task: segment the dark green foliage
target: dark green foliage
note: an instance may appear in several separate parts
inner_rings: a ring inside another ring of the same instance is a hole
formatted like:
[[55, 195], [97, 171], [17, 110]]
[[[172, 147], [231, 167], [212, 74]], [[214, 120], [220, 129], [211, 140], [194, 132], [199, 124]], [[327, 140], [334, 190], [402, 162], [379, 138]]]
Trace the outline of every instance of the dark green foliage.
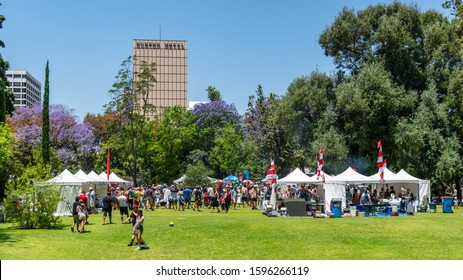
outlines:
[[7, 191], [8, 195], [5, 201], [5, 205], [7, 212], [7, 219], [18, 227], [26, 229], [41, 228], [52, 228], [60, 225], [61, 219], [53, 215], [61, 198], [58, 186], [40, 186], [36, 183], [43, 180], [49, 176], [50, 172], [49, 168], [42, 167], [40, 164], [36, 166], [28, 168], [19, 178], [12, 178], [7, 185]]
[[215, 101], [222, 100], [221, 98], [221, 94], [219, 90], [218, 91], [215, 87], [209, 86], [208, 85], [207, 91], [208, 97], [211, 102]]
[[187, 165], [186, 172], [185, 171], [186, 178], [183, 185], [192, 187], [199, 186], [204, 186], [209, 183], [210, 183], [209, 180], [208, 176], [212, 176], [213, 171], [206, 167], [204, 163], [200, 161], [196, 162], [197, 163]]
[[42, 159], [45, 164], [48, 164], [50, 161], [50, 135], [49, 128], [50, 130], [49, 113], [49, 62], [47, 61], [45, 72], [44, 96], [42, 111]]

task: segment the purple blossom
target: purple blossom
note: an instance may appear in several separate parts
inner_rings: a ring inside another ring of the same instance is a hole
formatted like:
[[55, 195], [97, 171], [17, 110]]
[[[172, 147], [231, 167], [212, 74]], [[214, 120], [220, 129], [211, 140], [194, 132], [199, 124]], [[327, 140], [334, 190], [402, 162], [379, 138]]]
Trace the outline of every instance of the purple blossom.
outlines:
[[[50, 105], [50, 141], [51, 147], [57, 151], [57, 155], [67, 167], [70, 164], [78, 162], [79, 157], [86, 157], [93, 153], [98, 152], [99, 148], [95, 143], [94, 134], [89, 123], [78, 123], [77, 119], [72, 110], [63, 105]], [[11, 126], [15, 136], [15, 147], [21, 151], [26, 152], [30, 151], [41, 144], [42, 128], [42, 109], [41, 104], [36, 104], [31, 108], [26, 107], [17, 109], [14, 113], [7, 121]]]
[[237, 123], [240, 121], [240, 117], [234, 104], [228, 104], [222, 100], [218, 100], [213, 102], [196, 104], [192, 110], [192, 114], [197, 118], [197, 122], [200, 127], [223, 127], [227, 123]]

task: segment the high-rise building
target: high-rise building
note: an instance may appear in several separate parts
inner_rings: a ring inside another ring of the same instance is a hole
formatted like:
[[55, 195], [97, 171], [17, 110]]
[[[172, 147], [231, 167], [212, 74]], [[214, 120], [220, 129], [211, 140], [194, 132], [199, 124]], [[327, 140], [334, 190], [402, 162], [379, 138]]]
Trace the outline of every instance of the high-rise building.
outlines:
[[155, 106], [157, 116], [161, 115], [165, 108], [172, 107], [177, 105], [188, 108], [187, 93], [187, 41], [183, 40], [144, 40], [134, 39], [134, 72], [139, 72], [141, 61], [149, 63], [155, 62], [157, 66], [155, 77], [157, 81], [150, 90], [148, 94], [148, 103]]
[[14, 93], [15, 97], [14, 104], [15, 108], [24, 107], [30, 107], [37, 103], [41, 103], [41, 83], [25, 70], [6, 70], [6, 77], [10, 84], [9, 86], [10, 90]]

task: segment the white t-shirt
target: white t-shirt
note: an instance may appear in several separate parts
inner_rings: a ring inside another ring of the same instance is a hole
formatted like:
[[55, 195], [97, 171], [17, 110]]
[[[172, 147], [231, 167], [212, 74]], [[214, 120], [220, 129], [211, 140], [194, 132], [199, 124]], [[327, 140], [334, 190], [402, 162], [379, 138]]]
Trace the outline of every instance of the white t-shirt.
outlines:
[[122, 195], [118, 197], [117, 196], [118, 203], [119, 201], [119, 206], [122, 207], [126, 207], [128, 206], [126, 197], [124, 196], [126, 195]]

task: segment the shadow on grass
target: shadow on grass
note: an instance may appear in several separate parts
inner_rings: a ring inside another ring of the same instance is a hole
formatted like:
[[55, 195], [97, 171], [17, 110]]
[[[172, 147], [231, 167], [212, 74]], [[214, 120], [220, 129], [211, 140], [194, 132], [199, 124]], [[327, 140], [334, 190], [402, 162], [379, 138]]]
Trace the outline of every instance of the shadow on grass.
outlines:
[[[6, 230], [0, 230], [0, 242], [3, 243], [14, 243], [21, 242], [22, 240], [22, 238], [19, 238], [19, 237], [12, 234], [7, 233]], [[12, 227], [8, 229], [15, 229]]]

